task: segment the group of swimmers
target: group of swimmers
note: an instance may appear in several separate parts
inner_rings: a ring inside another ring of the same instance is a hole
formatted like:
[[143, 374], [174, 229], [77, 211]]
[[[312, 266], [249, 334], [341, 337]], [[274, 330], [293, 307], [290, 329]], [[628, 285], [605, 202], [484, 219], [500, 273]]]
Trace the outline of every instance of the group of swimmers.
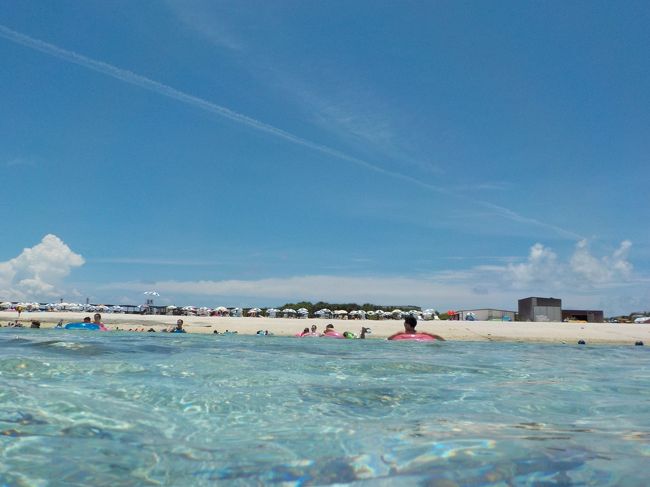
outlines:
[[[311, 328], [305, 327], [301, 333], [295, 335], [299, 337], [321, 337], [347, 339], [365, 339], [367, 335], [371, 333], [370, 327], [362, 327], [358, 336], [350, 331], [339, 332], [335, 328], [333, 324], [328, 324], [322, 333], [319, 332], [316, 324], [312, 324]], [[404, 331], [399, 331], [388, 337], [388, 340], [437, 340], [444, 341], [444, 338], [438, 335], [426, 332], [416, 331], [417, 320], [414, 316], [408, 315], [404, 321]], [[82, 323], [90, 325], [96, 325], [96, 329], [104, 331], [108, 331], [108, 329], [102, 322], [101, 314], [95, 313], [92, 322], [90, 317], [85, 317]], [[186, 333], [183, 320], [178, 318], [176, 325], [172, 325], [160, 331], [172, 333]], [[152, 327], [147, 330], [143, 327], [140, 329], [130, 329], [127, 331], [156, 332]], [[259, 330], [256, 335], [273, 335], [267, 330]], [[40, 322], [33, 321], [30, 328], [40, 328]], [[7, 326], [24, 327], [19, 322], [11, 323]], [[61, 319], [55, 328], [64, 328], [63, 322]], [[230, 332], [227, 330], [225, 334], [232, 334], [237, 332]], [[216, 330], [212, 333], [219, 334]]]
[[367, 334], [371, 333], [370, 328], [362, 327], [359, 336], [349, 331], [341, 333], [335, 329], [333, 324], [328, 324], [325, 328], [324, 332], [319, 333], [317, 325], [313, 324], [310, 328], [306, 327], [302, 332], [297, 334], [296, 336], [303, 337], [328, 337], [328, 338], [365, 339]]
[[[416, 331], [417, 319], [410, 315], [405, 318], [403, 331], [399, 331], [388, 337], [388, 340], [435, 340], [444, 341], [444, 338], [436, 334], [426, 332]], [[358, 336], [349, 331], [341, 333], [336, 330], [333, 324], [328, 324], [323, 333], [319, 333], [317, 329], [317, 325], [313, 324], [310, 329], [306, 327], [302, 332], [296, 335], [299, 337], [323, 337], [332, 338], [355, 339], [365, 339], [367, 334], [371, 334], [371, 329], [363, 326]]]

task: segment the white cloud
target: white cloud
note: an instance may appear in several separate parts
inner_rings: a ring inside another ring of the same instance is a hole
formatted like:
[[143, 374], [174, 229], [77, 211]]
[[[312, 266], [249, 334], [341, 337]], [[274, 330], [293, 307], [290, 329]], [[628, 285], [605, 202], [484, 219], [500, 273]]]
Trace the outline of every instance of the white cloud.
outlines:
[[48, 233], [41, 242], [33, 247], [24, 249], [20, 255], [10, 260], [0, 263], [0, 295], [2, 299], [17, 300], [36, 299], [56, 296], [61, 292], [59, 288], [64, 278], [70, 274], [71, 270], [84, 264], [84, 260], [82, 256], [73, 252], [61, 239], [54, 235]]
[[531, 247], [527, 262], [516, 264], [510, 264], [505, 268], [506, 278], [510, 278], [514, 288], [528, 288], [532, 285], [550, 285], [555, 286], [561, 277], [562, 269], [558, 263], [557, 256], [551, 249], [545, 247], [541, 243], [537, 243]]
[[629, 280], [632, 276], [633, 266], [627, 259], [631, 243], [627, 240], [622, 242], [617, 250], [610, 256], [597, 257], [591, 254], [587, 240], [583, 239], [578, 242], [572, 255], [567, 262], [560, 262], [556, 254], [550, 249], [538, 243], [532, 246], [526, 262], [518, 264], [509, 264], [505, 269], [506, 276], [511, 279], [514, 287], [519, 288], [526, 288], [532, 285], [540, 285], [550, 289], [563, 289], [617, 286]]
[[585, 280], [589, 283], [594, 284], [608, 283], [616, 280], [620, 281], [628, 279], [632, 273], [633, 266], [627, 259], [631, 243], [627, 240], [622, 242], [617, 250], [610, 256], [605, 256], [601, 258], [594, 257], [589, 251], [587, 240], [582, 240], [576, 245], [576, 250], [571, 259], [570, 263], [571, 269], [578, 278]]

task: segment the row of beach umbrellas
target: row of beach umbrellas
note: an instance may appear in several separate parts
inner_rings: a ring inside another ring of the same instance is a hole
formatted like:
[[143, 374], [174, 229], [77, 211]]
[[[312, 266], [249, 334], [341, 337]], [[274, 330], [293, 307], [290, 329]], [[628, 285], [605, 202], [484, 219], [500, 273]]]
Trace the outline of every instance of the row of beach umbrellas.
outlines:
[[[125, 307], [119, 306], [95, 305], [63, 302], [46, 304], [25, 302], [17, 303], [1, 302], [0, 309], [19, 309], [27, 311], [76, 311], [120, 313], [126, 311]], [[397, 308], [391, 311], [375, 310], [366, 311], [360, 310], [347, 311], [342, 309], [334, 310], [324, 308], [313, 313], [317, 317], [324, 318], [343, 317], [347, 316], [364, 318], [375, 316], [382, 318], [393, 318], [400, 319], [409, 314], [421, 319], [431, 319], [436, 317], [437, 313], [434, 309], [426, 309], [422, 311], [403, 311]], [[236, 316], [242, 316], [243, 308], [228, 308], [224, 306], [218, 306], [213, 308], [188, 306], [180, 307], [170, 305], [166, 307], [167, 312], [172, 313], [178, 310], [184, 313], [205, 316], [216, 314]], [[256, 307], [250, 309], [245, 313], [249, 316], [258, 316], [263, 313], [270, 317], [282, 316], [287, 317], [309, 317], [309, 311], [305, 308], [294, 309], [290, 308], [279, 309], [273, 308], [263, 309]], [[147, 309], [148, 305], [139, 305], [139, 309]]]

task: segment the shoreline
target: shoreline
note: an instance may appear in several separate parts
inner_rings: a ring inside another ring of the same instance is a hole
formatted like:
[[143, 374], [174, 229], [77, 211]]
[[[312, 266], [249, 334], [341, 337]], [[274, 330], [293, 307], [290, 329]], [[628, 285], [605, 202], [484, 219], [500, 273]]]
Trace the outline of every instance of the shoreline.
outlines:
[[[512, 322], [431, 320], [418, 322], [418, 330], [435, 333], [450, 341], [480, 341], [542, 343], [575, 343], [582, 339], [588, 344], [620, 344], [633, 345], [639, 340], [650, 346], [650, 324], [615, 323]], [[275, 336], [293, 336], [315, 323], [321, 332], [331, 322], [339, 332], [350, 331], [358, 335], [362, 326], [371, 328], [372, 332], [367, 339], [384, 339], [403, 328], [401, 320], [352, 320], [309, 318], [215, 317], [148, 315], [102, 313], [103, 322], [110, 331], [126, 331], [143, 328], [153, 328], [158, 332], [175, 324], [179, 318], [184, 320], [184, 327], [189, 334], [211, 334], [215, 332], [235, 331], [241, 335], [255, 335], [258, 330], [267, 330]], [[28, 329], [32, 321], [39, 320], [42, 328], [53, 328], [61, 320], [65, 323], [82, 321], [84, 317], [93, 315], [85, 312], [22, 312], [19, 320], [16, 311], [0, 311], [0, 324], [4, 329], [9, 322], [19, 321]]]

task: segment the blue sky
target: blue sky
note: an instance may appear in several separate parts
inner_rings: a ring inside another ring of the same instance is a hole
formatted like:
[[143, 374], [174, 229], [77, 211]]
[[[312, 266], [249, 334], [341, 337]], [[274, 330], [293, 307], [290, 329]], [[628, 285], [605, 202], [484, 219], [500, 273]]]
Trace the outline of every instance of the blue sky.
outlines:
[[0, 299], [24, 299], [140, 303], [146, 290], [158, 289], [161, 303], [208, 305], [274, 305], [303, 299], [423, 305], [440, 309], [486, 307], [514, 309], [518, 298], [534, 295], [562, 297], [566, 306], [599, 308], [610, 314], [650, 308], [649, 156], [650, 152], [650, 8], [646, 2], [316, 2], [24, 2], [0, 4], [0, 165], [4, 229], [0, 244]]

